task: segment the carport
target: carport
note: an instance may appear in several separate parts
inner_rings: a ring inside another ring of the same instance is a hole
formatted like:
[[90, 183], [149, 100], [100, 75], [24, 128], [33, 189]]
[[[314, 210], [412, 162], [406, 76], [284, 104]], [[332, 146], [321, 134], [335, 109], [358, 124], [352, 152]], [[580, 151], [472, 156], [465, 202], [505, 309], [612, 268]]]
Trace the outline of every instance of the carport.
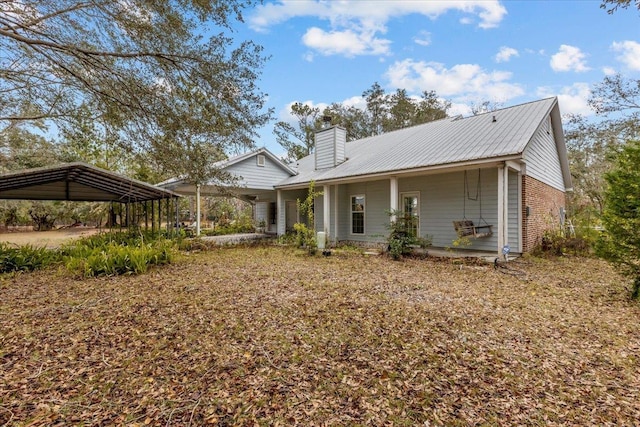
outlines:
[[132, 219], [136, 219], [136, 223], [143, 215], [145, 228], [160, 231], [163, 217], [166, 219], [167, 230], [171, 229], [172, 224], [178, 221], [178, 193], [165, 189], [81, 162], [76, 162], [54, 166], [24, 170], [0, 175], [0, 199], [21, 200], [107, 202], [111, 203], [109, 223], [113, 227], [115, 217], [116, 205], [120, 207], [120, 227], [132, 227]]

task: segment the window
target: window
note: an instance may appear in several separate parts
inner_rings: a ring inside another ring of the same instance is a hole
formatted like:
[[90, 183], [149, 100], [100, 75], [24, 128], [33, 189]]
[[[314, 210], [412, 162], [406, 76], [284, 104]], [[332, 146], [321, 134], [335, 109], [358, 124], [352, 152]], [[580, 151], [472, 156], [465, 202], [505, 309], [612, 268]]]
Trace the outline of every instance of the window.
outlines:
[[263, 167], [265, 166], [265, 156], [263, 155], [257, 155], [257, 165]]
[[419, 211], [420, 205], [418, 192], [413, 192], [409, 193], [401, 193], [402, 220], [407, 231], [411, 233], [414, 237], [419, 237]]
[[365, 195], [356, 195], [351, 197], [351, 234], [364, 234], [365, 226]]

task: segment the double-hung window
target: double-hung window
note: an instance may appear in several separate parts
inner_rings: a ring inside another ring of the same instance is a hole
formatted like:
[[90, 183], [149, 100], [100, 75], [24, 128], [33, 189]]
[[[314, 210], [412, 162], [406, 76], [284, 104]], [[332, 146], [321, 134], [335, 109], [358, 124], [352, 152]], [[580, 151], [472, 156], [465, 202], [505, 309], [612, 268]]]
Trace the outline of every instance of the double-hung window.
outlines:
[[351, 234], [365, 234], [365, 195], [355, 195], [351, 197]]

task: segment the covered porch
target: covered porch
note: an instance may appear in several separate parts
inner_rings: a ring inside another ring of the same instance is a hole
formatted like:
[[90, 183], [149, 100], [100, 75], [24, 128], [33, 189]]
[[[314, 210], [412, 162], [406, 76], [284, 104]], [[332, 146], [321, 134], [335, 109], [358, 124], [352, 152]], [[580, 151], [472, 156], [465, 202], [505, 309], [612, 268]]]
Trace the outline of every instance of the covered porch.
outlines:
[[[315, 199], [315, 231], [324, 231], [332, 244], [343, 242], [367, 245], [384, 244], [389, 233], [388, 224], [395, 219], [391, 213], [398, 212], [415, 217], [415, 233], [418, 237], [430, 239], [434, 248], [451, 248], [459, 237], [453, 221], [467, 220], [477, 226], [486, 226], [475, 236], [469, 236], [463, 249], [501, 254], [507, 245], [511, 253], [523, 253], [522, 234], [523, 213], [522, 188], [522, 164], [512, 161], [504, 161], [451, 168], [365, 178], [315, 183], [317, 191], [322, 191], [322, 196]], [[299, 186], [295, 188], [279, 188], [277, 193], [278, 233], [283, 234], [296, 222], [300, 220], [295, 203], [296, 199], [305, 199], [308, 190]]]

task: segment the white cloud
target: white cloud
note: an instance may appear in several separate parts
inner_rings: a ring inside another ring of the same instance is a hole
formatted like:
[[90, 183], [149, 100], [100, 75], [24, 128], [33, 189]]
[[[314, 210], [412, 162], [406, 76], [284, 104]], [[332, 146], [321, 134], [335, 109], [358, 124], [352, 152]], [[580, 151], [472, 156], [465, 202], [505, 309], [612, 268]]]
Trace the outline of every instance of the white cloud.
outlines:
[[606, 66], [602, 68], [602, 71], [605, 76], [611, 76], [616, 74], [618, 72], [612, 67], [608, 67]]
[[352, 30], [326, 32], [319, 28], [313, 27], [307, 30], [303, 37], [303, 41], [306, 46], [319, 52], [324, 55], [341, 54], [348, 57], [367, 54], [372, 55], [379, 55], [388, 54], [391, 41], [374, 37], [374, 33], [370, 31], [357, 32]]
[[447, 69], [443, 64], [432, 62], [414, 61], [409, 59], [394, 63], [389, 69], [386, 74], [391, 86], [405, 89], [411, 92], [420, 92], [426, 90], [435, 90], [438, 95], [447, 98], [455, 97], [460, 102], [480, 100], [487, 100], [497, 102], [503, 102], [524, 94], [524, 90], [520, 85], [509, 82], [512, 76], [511, 72], [499, 71], [486, 71], [476, 64], [459, 64]]
[[579, 114], [587, 116], [594, 114], [588, 104], [588, 99], [591, 94], [590, 85], [587, 83], [578, 82], [570, 86], [565, 86], [558, 91], [552, 88], [545, 87], [541, 87], [536, 90], [539, 97], [546, 97], [557, 96], [562, 114]]
[[640, 71], [640, 43], [633, 41], [628, 40], [621, 42], [613, 42], [611, 47], [613, 51], [621, 53], [617, 58], [617, 59], [630, 69], [636, 71]]
[[[257, 31], [266, 31], [271, 27], [291, 19], [302, 17], [315, 17], [329, 22], [329, 28], [321, 29], [316, 26], [308, 29], [303, 38], [303, 43], [310, 48], [319, 50], [324, 55], [342, 54], [348, 56], [368, 54], [387, 55], [391, 41], [377, 37], [380, 33], [384, 34], [387, 30], [387, 22], [391, 19], [413, 14], [419, 14], [434, 19], [449, 11], [456, 11], [466, 14], [465, 18], [473, 17], [478, 20], [478, 27], [487, 29], [497, 27], [507, 12], [503, 5], [497, 0], [470, 0], [448, 1], [380, 1], [364, 0], [356, 2], [347, 1], [286, 0], [257, 6], [247, 20], [251, 28]], [[415, 42], [421, 44], [430, 42], [428, 38], [421, 37]]]
[[564, 72], [568, 71], [583, 72], [587, 71], [590, 69], [586, 64], [586, 56], [579, 48], [572, 46], [563, 44], [560, 47], [558, 52], [551, 57], [550, 65], [553, 70], [557, 72], [559, 71]]
[[504, 62], [508, 62], [512, 57], [516, 57], [519, 56], [519, 52], [515, 49], [510, 47], [504, 46], [502, 46], [499, 51], [496, 55], [494, 60], [498, 63]]
[[473, 114], [473, 113], [472, 109], [468, 103], [453, 103], [452, 101], [450, 109], [449, 107], [448, 114], [453, 117], [454, 116], [460, 115], [465, 116], [469, 116]]
[[429, 46], [431, 43], [431, 33], [427, 31], [421, 30], [418, 35], [413, 38], [414, 42], [419, 45], [424, 46]]

